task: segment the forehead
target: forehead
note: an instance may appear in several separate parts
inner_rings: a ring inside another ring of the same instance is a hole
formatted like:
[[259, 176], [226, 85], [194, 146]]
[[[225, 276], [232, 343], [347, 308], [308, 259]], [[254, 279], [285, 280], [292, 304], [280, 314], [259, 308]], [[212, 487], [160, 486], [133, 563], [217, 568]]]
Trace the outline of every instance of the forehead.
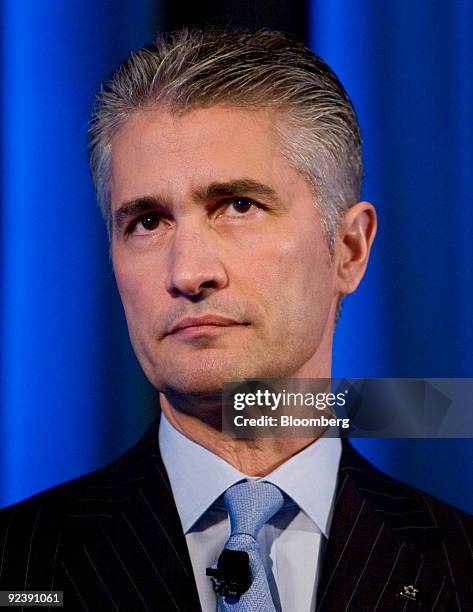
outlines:
[[282, 155], [276, 128], [278, 113], [271, 109], [245, 109], [220, 106], [193, 110], [181, 115], [174, 114], [165, 109], [146, 110], [135, 114], [122, 126], [112, 139], [111, 174], [111, 193], [112, 207], [116, 208], [120, 201], [159, 191], [170, 196], [184, 194], [201, 186], [217, 181], [229, 181], [244, 177], [279, 188], [288, 187], [288, 183], [301, 180]]

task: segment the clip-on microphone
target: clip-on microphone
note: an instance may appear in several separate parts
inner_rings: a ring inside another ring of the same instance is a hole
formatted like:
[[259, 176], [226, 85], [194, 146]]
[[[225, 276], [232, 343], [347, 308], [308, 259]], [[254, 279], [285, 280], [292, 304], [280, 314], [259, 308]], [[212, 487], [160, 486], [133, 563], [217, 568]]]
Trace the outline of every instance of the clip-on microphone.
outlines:
[[217, 568], [206, 568], [206, 575], [211, 577], [214, 584], [214, 589], [219, 595], [229, 597], [238, 597], [249, 589], [251, 580], [249, 564], [249, 556], [247, 552], [228, 549], [224, 549], [220, 555], [217, 562]]

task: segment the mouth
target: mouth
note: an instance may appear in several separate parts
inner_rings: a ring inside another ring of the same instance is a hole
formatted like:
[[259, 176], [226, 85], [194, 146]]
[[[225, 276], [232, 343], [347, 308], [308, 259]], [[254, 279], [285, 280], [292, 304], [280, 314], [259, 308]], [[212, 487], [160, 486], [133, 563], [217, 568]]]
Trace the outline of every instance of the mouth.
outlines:
[[165, 335], [184, 336], [192, 336], [206, 334], [219, 333], [233, 327], [243, 325], [245, 324], [233, 319], [216, 315], [206, 315], [206, 316], [195, 318], [187, 318], [180, 321], [173, 326]]

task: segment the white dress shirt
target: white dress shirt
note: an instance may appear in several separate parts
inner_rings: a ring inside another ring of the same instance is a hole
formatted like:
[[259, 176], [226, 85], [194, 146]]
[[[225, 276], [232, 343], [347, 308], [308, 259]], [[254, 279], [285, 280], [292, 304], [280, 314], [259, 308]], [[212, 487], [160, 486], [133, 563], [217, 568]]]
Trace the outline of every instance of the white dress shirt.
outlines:
[[230, 534], [228, 514], [218, 499], [228, 487], [244, 479], [264, 480], [278, 486], [289, 498], [280, 511], [261, 529], [258, 538], [272, 596], [277, 612], [309, 612], [314, 609], [323, 550], [329, 532], [341, 450], [341, 441], [337, 438], [320, 438], [263, 478], [250, 477], [240, 472], [224, 460], [180, 433], [170, 423], [162, 413], [159, 431], [159, 444], [162, 457], [170, 482], [188, 548], [203, 612], [216, 612], [217, 599], [210, 579], [205, 572], [218, 558]]

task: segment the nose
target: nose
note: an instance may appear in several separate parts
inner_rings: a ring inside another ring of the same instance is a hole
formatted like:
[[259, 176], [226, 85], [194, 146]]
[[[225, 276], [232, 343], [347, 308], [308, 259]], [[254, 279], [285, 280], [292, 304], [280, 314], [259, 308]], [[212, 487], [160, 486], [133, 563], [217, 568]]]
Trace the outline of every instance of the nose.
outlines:
[[228, 282], [227, 274], [218, 250], [218, 241], [209, 228], [187, 227], [182, 225], [175, 229], [169, 254], [169, 264], [167, 280], [167, 290], [172, 297], [185, 296], [189, 298], [203, 298], [215, 291], [224, 288]]

